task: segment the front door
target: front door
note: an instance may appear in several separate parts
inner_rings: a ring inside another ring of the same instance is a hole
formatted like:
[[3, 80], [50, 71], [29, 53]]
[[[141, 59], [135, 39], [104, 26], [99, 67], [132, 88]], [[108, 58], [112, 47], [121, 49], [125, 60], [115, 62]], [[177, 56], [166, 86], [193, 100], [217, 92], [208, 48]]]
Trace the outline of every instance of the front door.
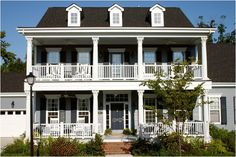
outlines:
[[122, 103], [112, 103], [111, 106], [111, 129], [114, 130], [123, 130], [124, 128], [124, 104]]

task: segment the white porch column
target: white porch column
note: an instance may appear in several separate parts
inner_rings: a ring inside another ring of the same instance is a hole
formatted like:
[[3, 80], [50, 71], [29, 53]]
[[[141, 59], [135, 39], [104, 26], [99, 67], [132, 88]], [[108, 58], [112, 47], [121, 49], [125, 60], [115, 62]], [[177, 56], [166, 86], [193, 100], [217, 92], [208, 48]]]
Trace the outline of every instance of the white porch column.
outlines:
[[94, 133], [98, 133], [98, 96], [99, 90], [94, 90], [92, 91], [93, 95], [93, 121], [94, 129]]
[[28, 138], [29, 140], [30, 136], [30, 92], [28, 89], [26, 92], [25, 90], [26, 96], [26, 138]]
[[195, 62], [197, 65], [198, 61], [198, 46], [196, 44], [195, 49]]
[[138, 111], [139, 115], [138, 113], [139, 117], [138, 115], [139, 118], [138, 123], [139, 121], [139, 125], [144, 123], [144, 116], [143, 118], [144, 114], [144, 110], [143, 101], [143, 96], [144, 90], [138, 90]]
[[141, 37], [137, 37], [138, 49], [138, 72], [139, 80], [142, 80], [143, 78], [143, 68], [144, 70], [143, 65], [143, 46], [142, 48], [143, 40], [145, 38]]
[[207, 37], [202, 37], [201, 40], [202, 56], [202, 76], [204, 80], [209, 80], [208, 76], [207, 67], [207, 54], [206, 45]]
[[26, 75], [28, 75], [31, 71], [32, 73], [32, 46], [33, 48], [32, 42], [33, 38], [31, 37], [26, 37], [27, 43], [27, 59], [26, 60], [27, 64], [26, 71]]
[[93, 71], [92, 69], [93, 73], [93, 80], [97, 80], [98, 78], [98, 45], [99, 37], [94, 37], [92, 38], [93, 42]]
[[206, 102], [208, 102], [207, 97], [207, 92], [206, 90], [203, 97], [204, 113], [204, 142], [209, 143], [210, 141], [209, 125], [209, 104]]

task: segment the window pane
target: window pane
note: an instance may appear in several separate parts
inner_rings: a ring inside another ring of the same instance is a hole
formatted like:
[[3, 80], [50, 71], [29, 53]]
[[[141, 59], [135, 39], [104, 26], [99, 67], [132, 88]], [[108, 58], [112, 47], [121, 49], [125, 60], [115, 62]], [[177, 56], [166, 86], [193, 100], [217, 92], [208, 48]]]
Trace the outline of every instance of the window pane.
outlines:
[[60, 61], [59, 52], [48, 52], [48, 56], [47, 54], [48, 59], [47, 57], [48, 63], [55, 64], [59, 63]]
[[213, 97], [215, 98], [211, 97], [210, 100], [211, 104], [210, 102], [210, 109], [213, 110], [211, 109], [215, 110], [218, 110], [219, 108], [219, 98], [217, 97]]
[[211, 110], [210, 113], [210, 121], [213, 122], [220, 122], [220, 120], [219, 111]]
[[154, 13], [154, 23], [156, 24], [160, 24], [161, 22], [161, 13]]
[[146, 111], [146, 118], [145, 116], [146, 120], [146, 123], [155, 123], [155, 115], [153, 111], [147, 111], [146, 109], [145, 113]]
[[144, 63], [155, 63], [156, 61], [156, 57], [155, 52], [146, 52], [148, 51], [144, 52]]
[[77, 13], [71, 13], [71, 23], [72, 23], [76, 24], [77, 22]]
[[113, 13], [113, 24], [119, 24], [119, 13]]
[[179, 63], [184, 61], [184, 53], [182, 52], [173, 52], [173, 60], [174, 62], [178, 62]]
[[81, 64], [90, 64], [90, 56], [89, 52], [79, 52], [78, 55], [78, 62]]

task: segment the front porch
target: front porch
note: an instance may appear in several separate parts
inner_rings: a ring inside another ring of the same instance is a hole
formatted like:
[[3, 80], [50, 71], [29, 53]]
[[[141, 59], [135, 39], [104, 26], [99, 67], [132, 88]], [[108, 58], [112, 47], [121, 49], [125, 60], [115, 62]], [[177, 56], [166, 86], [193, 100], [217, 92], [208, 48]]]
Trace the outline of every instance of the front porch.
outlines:
[[[183, 123], [177, 123], [169, 116], [171, 122], [170, 125], [164, 124], [155, 115], [152, 111], [145, 108], [145, 105], [152, 105], [157, 107], [158, 100], [155, 96], [152, 91], [147, 91], [140, 90], [136, 91], [96, 91], [52, 92], [36, 92], [34, 112], [35, 113], [34, 124], [34, 138], [46, 138], [50, 136], [54, 138], [61, 137], [70, 138], [89, 139], [93, 138], [96, 133], [101, 135], [105, 134], [106, 129], [110, 129], [114, 132], [121, 134], [124, 129], [137, 130], [137, 137], [146, 138], [152, 138], [161, 135], [177, 131], [181, 131], [186, 136], [198, 136], [202, 137], [205, 136], [209, 124], [202, 121], [202, 117], [196, 118], [196, 113], [194, 118], [185, 122], [184, 123], [184, 129], [180, 130]], [[161, 108], [156, 108], [166, 117], [168, 117], [168, 111], [163, 107]], [[198, 115], [202, 115], [202, 113], [198, 113]]]

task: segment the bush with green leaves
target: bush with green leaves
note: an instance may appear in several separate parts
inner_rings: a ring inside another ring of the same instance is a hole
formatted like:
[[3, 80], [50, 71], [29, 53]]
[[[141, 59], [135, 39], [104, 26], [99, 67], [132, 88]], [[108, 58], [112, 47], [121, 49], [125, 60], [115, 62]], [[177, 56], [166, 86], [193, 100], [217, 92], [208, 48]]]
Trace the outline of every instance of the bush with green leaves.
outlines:
[[215, 140], [220, 140], [224, 143], [227, 150], [233, 152], [235, 152], [235, 134], [236, 132], [234, 131], [230, 131], [223, 129], [217, 127], [213, 125], [210, 125], [210, 133], [211, 137]]
[[126, 135], [131, 135], [132, 133], [132, 131], [128, 128], [127, 128], [123, 130], [123, 134]]
[[110, 128], [108, 128], [106, 129], [104, 134], [107, 135], [111, 135], [112, 133], [112, 129]]
[[77, 155], [79, 150], [78, 146], [78, 142], [76, 140], [70, 141], [72, 140], [68, 139], [65, 138], [60, 137], [58, 138], [51, 143], [49, 149], [49, 155], [52, 156], [72, 156]]
[[95, 139], [93, 139], [87, 143], [86, 143], [85, 147], [86, 153], [86, 155], [95, 156], [102, 156], [104, 155], [104, 151], [102, 147], [103, 143], [103, 140], [101, 136], [97, 134], [95, 135]]
[[1, 153], [1, 156], [28, 156], [30, 155], [30, 142], [27, 140], [25, 140], [22, 138], [18, 139], [15, 139], [13, 143], [8, 145], [4, 147]]

